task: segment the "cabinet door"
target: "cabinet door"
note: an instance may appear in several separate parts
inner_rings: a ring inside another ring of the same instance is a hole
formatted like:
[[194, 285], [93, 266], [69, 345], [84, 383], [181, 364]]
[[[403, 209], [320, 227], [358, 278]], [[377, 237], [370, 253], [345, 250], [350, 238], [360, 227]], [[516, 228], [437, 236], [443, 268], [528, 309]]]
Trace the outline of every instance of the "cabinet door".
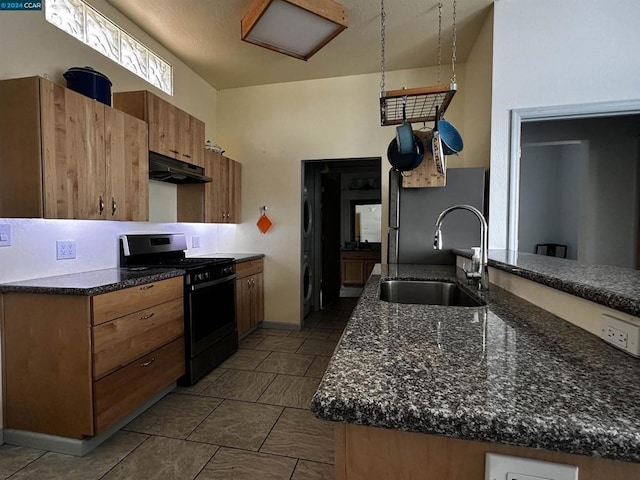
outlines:
[[178, 119], [177, 117], [178, 109], [169, 103], [149, 92], [146, 92], [147, 102], [147, 118], [149, 133], [149, 150], [171, 157], [176, 158], [178, 150], [177, 137]]
[[364, 283], [363, 274], [363, 261], [359, 259], [353, 259], [343, 258], [341, 264], [342, 262], [342, 283], [345, 285], [361, 285]]
[[212, 177], [212, 182], [205, 184], [205, 218], [207, 222], [218, 223], [225, 223], [226, 221], [228, 208], [227, 195], [228, 162], [226, 158], [221, 155], [208, 150], [205, 153], [205, 164], [206, 174]]
[[179, 149], [180, 153], [180, 160], [199, 166], [204, 166], [204, 138], [205, 126], [203, 122], [185, 112], [180, 111], [180, 135], [181, 144]]
[[70, 219], [99, 219], [107, 217], [104, 208], [106, 200], [104, 123], [105, 105], [47, 80], [41, 80], [41, 114], [44, 199], [44, 214], [45, 218]]
[[106, 206], [106, 217], [111, 220], [147, 221], [149, 197], [148, 188], [148, 153], [147, 126], [145, 122], [112, 108], [105, 108], [105, 145], [107, 189]]
[[0, 81], [0, 160], [2, 171], [0, 175], [0, 217], [39, 218], [43, 217], [43, 207], [40, 122], [41, 122], [39, 94], [40, 79], [36, 77]]
[[264, 296], [263, 277], [263, 273], [257, 273], [252, 276], [251, 290], [252, 304], [252, 327], [260, 323], [264, 320]]
[[229, 187], [228, 198], [229, 202], [228, 211], [229, 215], [227, 219], [227, 223], [240, 223], [241, 195], [241, 163], [229, 159]]
[[236, 280], [236, 317], [239, 335], [242, 335], [251, 329], [251, 300], [250, 277], [245, 277]]

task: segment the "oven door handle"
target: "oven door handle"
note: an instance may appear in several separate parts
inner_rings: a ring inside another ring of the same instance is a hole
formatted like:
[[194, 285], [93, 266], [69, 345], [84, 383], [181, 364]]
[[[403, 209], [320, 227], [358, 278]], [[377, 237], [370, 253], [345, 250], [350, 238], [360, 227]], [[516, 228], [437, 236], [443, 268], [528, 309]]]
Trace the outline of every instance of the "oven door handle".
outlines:
[[236, 278], [236, 273], [223, 278], [214, 280], [209, 282], [189, 286], [189, 291], [193, 292], [202, 289], [207, 288], [224, 283], [235, 280]]

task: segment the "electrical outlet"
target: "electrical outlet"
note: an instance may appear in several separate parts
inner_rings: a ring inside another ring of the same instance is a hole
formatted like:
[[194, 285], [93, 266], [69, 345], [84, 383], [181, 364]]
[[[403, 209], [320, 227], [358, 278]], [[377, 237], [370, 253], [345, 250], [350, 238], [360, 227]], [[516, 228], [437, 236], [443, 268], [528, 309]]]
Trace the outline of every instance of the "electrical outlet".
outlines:
[[76, 241], [56, 241], [57, 255], [57, 260], [68, 259], [76, 259]]
[[485, 468], [485, 480], [578, 480], [578, 467], [576, 466], [518, 457], [509, 456], [491, 453], [486, 453]]
[[196, 235], [192, 236], [192, 248], [200, 248], [200, 236], [194, 236]]
[[9, 224], [0, 224], [0, 247], [5, 246], [11, 246], [11, 225]]
[[640, 356], [640, 326], [623, 318], [615, 317], [609, 314], [602, 314], [601, 319], [601, 338], [607, 342], [635, 356]]

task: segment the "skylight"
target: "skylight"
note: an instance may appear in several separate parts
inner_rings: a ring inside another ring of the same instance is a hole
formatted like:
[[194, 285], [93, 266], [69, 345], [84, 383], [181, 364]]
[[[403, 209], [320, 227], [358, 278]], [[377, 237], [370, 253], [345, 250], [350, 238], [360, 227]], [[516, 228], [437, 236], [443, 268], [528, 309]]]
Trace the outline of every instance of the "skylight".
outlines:
[[172, 66], [161, 58], [106, 17], [82, 0], [46, 0], [45, 17], [52, 24], [121, 65], [166, 93], [172, 95], [173, 85]]

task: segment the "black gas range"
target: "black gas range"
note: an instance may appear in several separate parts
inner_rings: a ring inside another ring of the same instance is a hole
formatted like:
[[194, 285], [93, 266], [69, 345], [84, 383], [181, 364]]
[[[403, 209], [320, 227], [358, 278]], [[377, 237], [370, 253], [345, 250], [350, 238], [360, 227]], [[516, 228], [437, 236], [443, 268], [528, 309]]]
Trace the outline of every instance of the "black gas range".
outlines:
[[238, 349], [238, 337], [236, 319], [235, 294], [235, 264], [233, 258], [187, 258], [185, 252], [187, 248], [185, 234], [133, 234], [120, 236], [120, 267], [138, 270], [148, 268], [177, 268], [185, 270], [184, 283], [184, 309], [185, 331], [186, 373], [178, 382], [182, 385], [193, 385]]

